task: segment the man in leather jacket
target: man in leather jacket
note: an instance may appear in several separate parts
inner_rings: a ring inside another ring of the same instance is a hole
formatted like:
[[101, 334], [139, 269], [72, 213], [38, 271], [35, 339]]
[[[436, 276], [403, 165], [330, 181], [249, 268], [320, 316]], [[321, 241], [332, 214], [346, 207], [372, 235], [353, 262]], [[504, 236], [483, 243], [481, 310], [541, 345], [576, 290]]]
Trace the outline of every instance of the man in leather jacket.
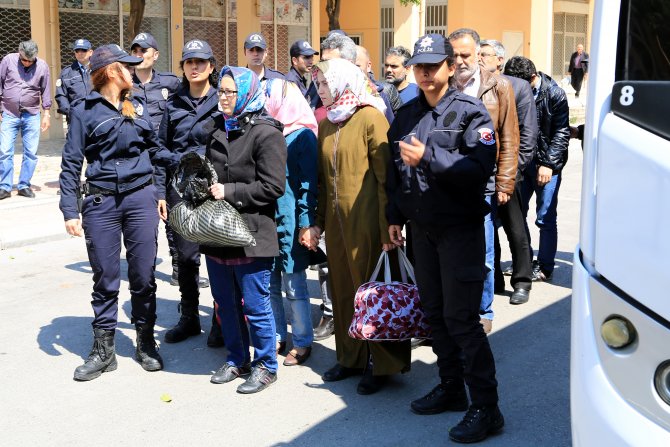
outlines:
[[[517, 171], [520, 137], [514, 92], [510, 83], [507, 79], [480, 68], [479, 62], [480, 42], [479, 34], [473, 29], [461, 28], [451, 33], [448, 38], [453, 48], [456, 62], [455, 85], [459, 90], [482, 101], [491, 117], [495, 131], [498, 150], [495, 175], [491, 177], [486, 187], [487, 200], [497, 200], [498, 205], [506, 204], [514, 192]], [[482, 301], [492, 303], [494, 290], [494, 226], [489, 212], [485, 220], [486, 250], [486, 266], [489, 270], [485, 282]], [[487, 334], [492, 330], [493, 311], [483, 315], [481, 321]]]
[[505, 67], [505, 74], [525, 79], [532, 85], [537, 110], [539, 134], [534, 158], [524, 173], [524, 178], [521, 186], [524, 214], [527, 215], [530, 200], [534, 192], [537, 196], [536, 225], [540, 230], [540, 239], [537, 259], [534, 263], [533, 281], [545, 281], [551, 279], [555, 264], [555, 256], [557, 248], [557, 206], [562, 170], [568, 160], [568, 149], [570, 133], [568, 100], [564, 91], [552, 78], [537, 70], [533, 62], [527, 58], [516, 56], [508, 61]]

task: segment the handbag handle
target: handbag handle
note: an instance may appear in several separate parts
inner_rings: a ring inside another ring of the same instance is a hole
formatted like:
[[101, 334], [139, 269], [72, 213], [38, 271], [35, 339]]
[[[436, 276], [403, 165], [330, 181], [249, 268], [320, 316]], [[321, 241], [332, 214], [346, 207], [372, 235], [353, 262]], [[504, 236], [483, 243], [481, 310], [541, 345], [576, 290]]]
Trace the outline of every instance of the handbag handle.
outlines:
[[[407, 282], [407, 276], [416, 285], [416, 281], [413, 266], [402, 249], [397, 249], [401, 278], [402, 282]], [[369, 281], [376, 281], [380, 272], [382, 264], [384, 264], [384, 283], [391, 283], [391, 277], [390, 264], [387, 251], [382, 251], [374, 270]]]

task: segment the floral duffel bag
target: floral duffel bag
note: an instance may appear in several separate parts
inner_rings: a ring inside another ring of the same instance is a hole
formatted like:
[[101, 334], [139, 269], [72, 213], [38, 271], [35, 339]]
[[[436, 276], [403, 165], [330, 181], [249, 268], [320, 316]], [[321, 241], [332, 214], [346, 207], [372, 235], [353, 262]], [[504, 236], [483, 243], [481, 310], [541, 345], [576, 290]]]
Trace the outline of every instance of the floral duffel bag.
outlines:
[[[392, 281], [391, 276], [388, 252], [382, 252], [370, 281], [361, 285], [356, 292], [354, 303], [354, 315], [348, 331], [349, 336], [355, 339], [374, 341], [400, 341], [415, 338], [430, 338], [430, 328], [426, 320], [421, 304], [412, 265], [407, 258], [403, 250], [397, 249], [402, 282]], [[382, 266], [384, 264], [384, 281], [376, 281]]]

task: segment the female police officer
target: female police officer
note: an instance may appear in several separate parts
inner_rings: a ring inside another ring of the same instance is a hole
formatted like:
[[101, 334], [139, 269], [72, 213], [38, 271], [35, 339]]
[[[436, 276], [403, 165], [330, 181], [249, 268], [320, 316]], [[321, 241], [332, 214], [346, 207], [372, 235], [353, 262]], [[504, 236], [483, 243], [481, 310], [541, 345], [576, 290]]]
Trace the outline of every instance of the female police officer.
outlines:
[[486, 182], [493, 172], [496, 155], [495, 135], [489, 114], [481, 102], [450, 87], [450, 80], [456, 71], [456, 59], [452, 46], [441, 34], [427, 34], [416, 42], [413, 57], [406, 63], [413, 66], [414, 75], [421, 91], [419, 97], [400, 107], [388, 136], [392, 146], [392, 165], [387, 176], [389, 237], [395, 244], [402, 245], [401, 227], [410, 219], [415, 259], [417, 287], [431, 328], [441, 383], [425, 396], [411, 402], [411, 410], [420, 415], [468, 409], [467, 384], [472, 403], [462, 421], [448, 432], [450, 439], [457, 442], [477, 442], [503, 427], [505, 421], [499, 409], [494, 359], [485, 333], [479, 321], [479, 311], [485, 274], [485, 246], [483, 221], [488, 209], [484, 196]]
[[[158, 228], [157, 193], [152, 183], [153, 163], [171, 165], [174, 157], [168, 150], [161, 149], [144, 106], [140, 101], [128, 99], [133, 84], [127, 66], [139, 64], [142, 59], [130, 56], [117, 45], [107, 45], [95, 49], [90, 62], [93, 91], [71, 113], [70, 127], [63, 151], [60, 181], [61, 196], [60, 207], [65, 219], [67, 233], [77, 236], [84, 234], [94, 282], [92, 295], [94, 343], [86, 362], [75, 369], [74, 380], [91, 380], [100, 376], [103, 372], [115, 370], [117, 366], [114, 348], [114, 334], [117, 323], [118, 299], [121, 275], [120, 270], [121, 235], [125, 243], [132, 308], [132, 319], [137, 329], [137, 345], [135, 358], [146, 371], [162, 370], [163, 362], [157, 351], [153, 333], [156, 316], [155, 280], [154, 275]], [[82, 165], [85, 158], [87, 165], [80, 220], [77, 199]]]

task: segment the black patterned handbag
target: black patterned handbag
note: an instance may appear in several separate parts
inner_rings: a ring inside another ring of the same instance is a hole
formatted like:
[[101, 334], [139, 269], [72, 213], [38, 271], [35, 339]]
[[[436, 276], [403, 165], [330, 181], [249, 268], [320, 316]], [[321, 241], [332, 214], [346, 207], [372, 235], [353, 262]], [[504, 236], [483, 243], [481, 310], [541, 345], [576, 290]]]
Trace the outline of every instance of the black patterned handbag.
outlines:
[[226, 201], [213, 199], [208, 188], [219, 180], [211, 163], [205, 157], [193, 152], [183, 156], [176, 172], [172, 179], [172, 184], [182, 198], [181, 202], [171, 208], [169, 215], [169, 224], [175, 231], [185, 239], [203, 245], [218, 247], [243, 247], [256, 245], [255, 239], [249, 231], [246, 221], [235, 208]]

